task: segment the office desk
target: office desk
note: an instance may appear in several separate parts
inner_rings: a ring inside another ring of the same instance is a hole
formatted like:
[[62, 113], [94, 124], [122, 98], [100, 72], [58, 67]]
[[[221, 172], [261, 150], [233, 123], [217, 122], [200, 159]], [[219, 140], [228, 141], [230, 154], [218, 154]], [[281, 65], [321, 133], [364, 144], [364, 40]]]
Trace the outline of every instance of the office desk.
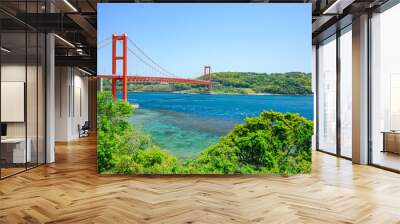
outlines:
[[1, 139], [1, 143], [2, 157], [6, 162], [7, 163], [19, 164], [22, 163], [31, 162], [31, 145], [32, 143], [30, 138], [28, 138], [26, 142], [28, 143], [25, 152], [25, 138], [7, 138], [5, 139]]

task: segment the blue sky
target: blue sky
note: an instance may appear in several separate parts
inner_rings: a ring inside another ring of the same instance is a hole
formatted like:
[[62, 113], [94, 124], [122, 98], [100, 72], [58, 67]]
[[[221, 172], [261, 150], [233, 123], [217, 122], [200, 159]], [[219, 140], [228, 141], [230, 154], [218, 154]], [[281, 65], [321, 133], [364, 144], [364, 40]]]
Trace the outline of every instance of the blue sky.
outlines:
[[[196, 77], [200, 75], [204, 65], [211, 65], [213, 72], [226, 71], [261, 72], [287, 72], [294, 71], [311, 72], [311, 4], [168, 4], [130, 4], [104, 3], [98, 5], [98, 41], [111, 37], [112, 33], [119, 34], [125, 33], [151, 57], [159, 64], [171, 72], [182, 77]], [[98, 74], [111, 74], [111, 45], [98, 49]], [[129, 52], [128, 57], [128, 74], [140, 73], [159, 74], [141, 63]], [[135, 48], [128, 43], [129, 48]]]

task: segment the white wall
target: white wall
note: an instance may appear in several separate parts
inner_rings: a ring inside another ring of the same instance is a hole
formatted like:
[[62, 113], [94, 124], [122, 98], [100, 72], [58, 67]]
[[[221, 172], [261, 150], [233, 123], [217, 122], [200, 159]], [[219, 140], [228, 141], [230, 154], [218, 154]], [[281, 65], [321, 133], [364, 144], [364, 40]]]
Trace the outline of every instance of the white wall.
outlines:
[[68, 120], [69, 114], [69, 106], [68, 101], [70, 100], [69, 93], [70, 77], [67, 75], [69, 70], [67, 67], [56, 67], [55, 70], [55, 114], [55, 141], [64, 141], [68, 140], [69, 126]]
[[[1, 81], [12, 81], [25, 82], [26, 68], [24, 63], [23, 65], [17, 64], [3, 64], [1, 67]], [[25, 137], [25, 122], [7, 122], [7, 136], [10, 137]], [[7, 108], [1, 108], [1, 110], [7, 110]]]
[[[21, 109], [21, 113], [26, 113], [27, 117], [26, 121], [18, 122], [6, 122], [7, 126], [7, 137], [12, 138], [25, 138], [25, 133], [31, 144], [30, 144], [32, 159], [31, 161], [36, 162], [37, 158], [39, 163], [44, 163], [45, 143], [44, 137], [45, 133], [44, 128], [45, 124], [44, 115], [44, 79], [43, 81], [44, 76], [41, 66], [31, 65], [25, 66], [25, 64], [11, 63], [4, 63], [1, 68], [2, 82], [22, 82], [26, 83], [26, 109], [24, 105]], [[6, 111], [13, 109], [5, 107], [1, 108], [2, 112], [13, 113], [12, 111]], [[24, 90], [22, 90], [20, 94], [24, 94]], [[7, 96], [2, 95], [2, 98]], [[27, 81], [25, 80], [27, 76]]]
[[73, 114], [73, 118], [71, 121], [72, 128], [71, 133], [72, 136], [79, 137], [78, 127], [77, 129], [78, 124], [83, 125], [85, 121], [88, 121], [88, 78], [81, 75], [83, 74], [78, 71], [79, 75], [75, 75], [77, 70], [75, 70], [74, 81], [74, 102]]
[[83, 125], [88, 119], [88, 78], [81, 72], [78, 69], [70, 67], [56, 67], [55, 96], [55, 141], [70, 141], [79, 138], [78, 125]]
[[[28, 66], [17, 64], [3, 64], [1, 68], [2, 73], [1, 81], [8, 82], [26, 82], [25, 78], [27, 70], [28, 74], [28, 78], [27, 99], [27, 107], [33, 108], [34, 106], [36, 112], [37, 101], [36, 97], [36, 83], [37, 81], [30, 78], [31, 74], [36, 74], [36, 66]], [[7, 130], [9, 137], [25, 137], [25, 122], [7, 122], [8, 125]], [[28, 124], [28, 129], [32, 127], [36, 131], [36, 125], [37, 115], [27, 108], [27, 116], [28, 122], [34, 121], [34, 124]], [[7, 110], [7, 108], [2, 108], [2, 110]], [[34, 86], [35, 88], [28, 88]], [[28, 132], [28, 137], [30, 137], [29, 134]], [[41, 105], [37, 105], [40, 107]]]

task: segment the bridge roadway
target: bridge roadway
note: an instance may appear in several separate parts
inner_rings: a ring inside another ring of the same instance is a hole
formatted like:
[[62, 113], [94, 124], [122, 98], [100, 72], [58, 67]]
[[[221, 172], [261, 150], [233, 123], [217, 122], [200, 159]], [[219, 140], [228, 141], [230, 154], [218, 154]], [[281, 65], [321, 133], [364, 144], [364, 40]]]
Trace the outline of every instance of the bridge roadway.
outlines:
[[[193, 79], [181, 78], [161, 77], [141, 76], [131, 76], [127, 75], [127, 80], [131, 82], [158, 82], [177, 83], [186, 83], [202, 85], [211, 85], [212, 83], [211, 81], [207, 80], [201, 80]], [[97, 75], [97, 78], [103, 78], [112, 79], [123, 80], [124, 76], [106, 75]]]

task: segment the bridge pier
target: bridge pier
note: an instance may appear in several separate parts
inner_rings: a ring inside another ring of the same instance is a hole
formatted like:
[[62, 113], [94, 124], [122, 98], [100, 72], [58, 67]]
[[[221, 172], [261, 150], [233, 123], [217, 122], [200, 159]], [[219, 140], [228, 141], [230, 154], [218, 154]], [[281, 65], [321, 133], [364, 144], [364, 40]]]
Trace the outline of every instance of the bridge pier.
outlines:
[[206, 65], [205, 67], [204, 65], [204, 79], [210, 82], [209, 83], [207, 86], [208, 90], [208, 93], [212, 94], [211, 93], [212, 88], [211, 73], [211, 67], [210, 65]]
[[[127, 42], [127, 34], [125, 34], [118, 36], [114, 34], [112, 36], [112, 75], [115, 76], [117, 75], [117, 70], [116, 68], [117, 60], [122, 60], [123, 64], [122, 75], [123, 76], [122, 81], [122, 99], [126, 101], [127, 101], [127, 91], [128, 93], [127, 85], [128, 81], [127, 76], [127, 53], [128, 55], [127, 49], [128, 51]], [[117, 43], [117, 41], [122, 41], [123, 45], [123, 52], [122, 56], [117, 56], [116, 51], [117, 51], [116, 47]], [[116, 82], [117, 78], [116, 77], [112, 79], [112, 92], [114, 100], [116, 100], [116, 96], [117, 92], [116, 87]]]
[[116, 100], [116, 96], [117, 92], [116, 87], [116, 81], [118, 81], [114, 78], [112, 78], [112, 95], [114, 100]]

